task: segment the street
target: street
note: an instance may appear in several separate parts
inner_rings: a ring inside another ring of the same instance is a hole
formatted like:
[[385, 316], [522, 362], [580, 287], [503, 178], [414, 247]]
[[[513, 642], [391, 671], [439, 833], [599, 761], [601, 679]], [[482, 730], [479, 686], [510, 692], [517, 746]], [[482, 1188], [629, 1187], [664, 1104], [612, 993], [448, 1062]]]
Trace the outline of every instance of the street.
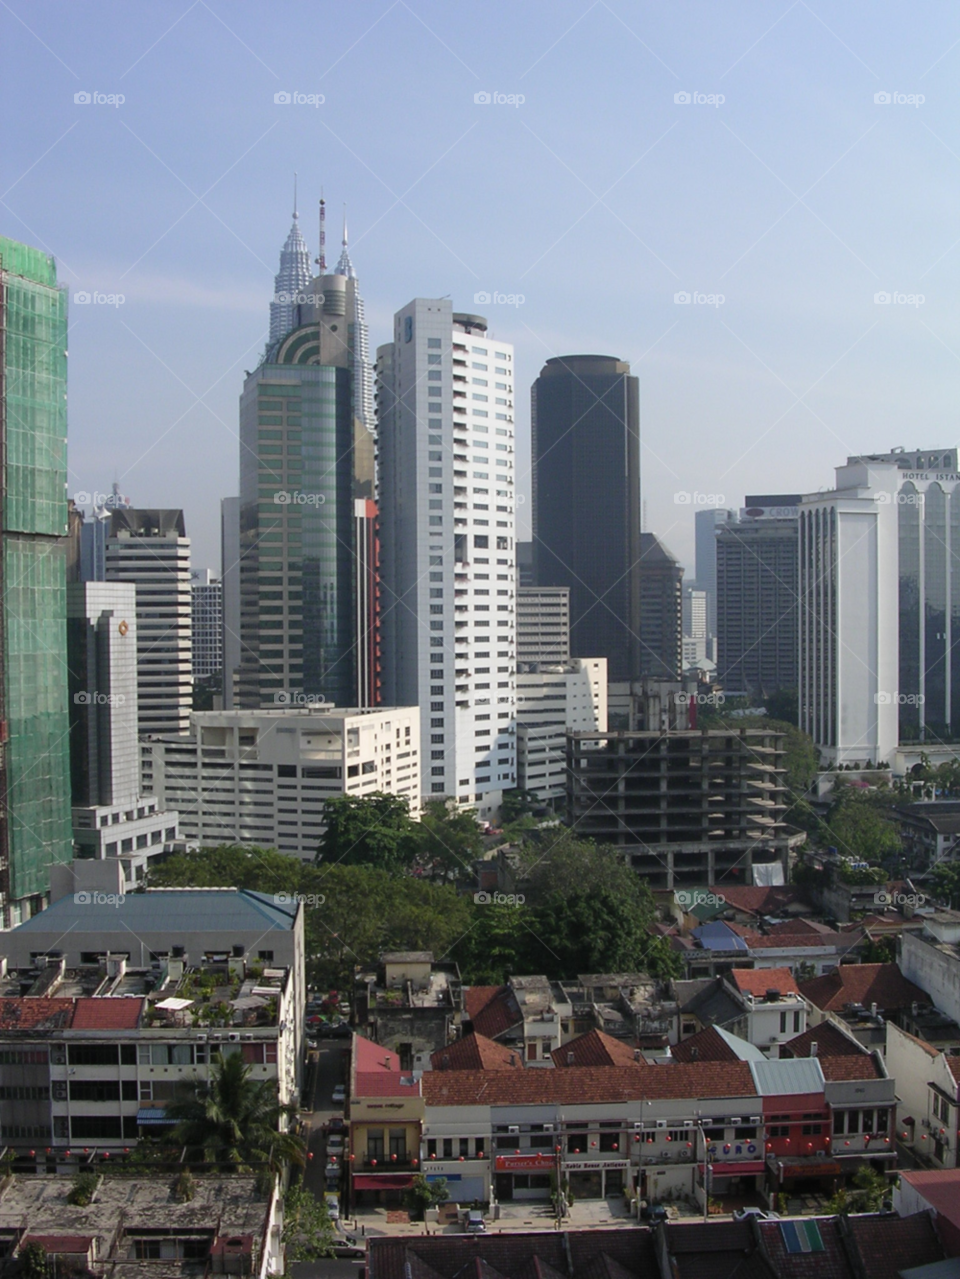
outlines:
[[343, 1108], [334, 1106], [330, 1099], [337, 1083], [345, 1082], [344, 1072], [349, 1040], [331, 1038], [318, 1040], [317, 1050], [310, 1050], [310, 1055], [316, 1054], [316, 1061], [309, 1066], [309, 1074], [306, 1082], [309, 1092], [305, 1095], [302, 1116], [305, 1128], [304, 1135], [310, 1157], [303, 1175], [303, 1183], [318, 1199], [322, 1199], [326, 1191], [324, 1171], [326, 1160], [324, 1125], [334, 1116], [343, 1114]]

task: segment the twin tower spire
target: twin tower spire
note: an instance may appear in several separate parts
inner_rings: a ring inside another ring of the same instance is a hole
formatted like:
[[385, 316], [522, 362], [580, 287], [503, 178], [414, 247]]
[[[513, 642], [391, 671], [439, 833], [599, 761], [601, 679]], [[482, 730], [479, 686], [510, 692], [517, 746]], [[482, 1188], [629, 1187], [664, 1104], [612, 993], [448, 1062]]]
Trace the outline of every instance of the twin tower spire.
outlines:
[[[297, 178], [295, 174], [293, 222], [280, 254], [280, 268], [275, 278], [274, 297], [270, 305], [269, 345], [285, 336], [297, 323], [296, 305], [300, 295], [310, 292], [309, 287], [314, 276], [308, 247], [300, 230], [297, 196]], [[338, 262], [332, 273], [356, 280], [356, 273], [348, 252], [347, 222], [344, 208], [342, 250]], [[325, 257], [325, 201], [320, 197], [320, 249], [316, 263], [319, 276], [327, 273]]]

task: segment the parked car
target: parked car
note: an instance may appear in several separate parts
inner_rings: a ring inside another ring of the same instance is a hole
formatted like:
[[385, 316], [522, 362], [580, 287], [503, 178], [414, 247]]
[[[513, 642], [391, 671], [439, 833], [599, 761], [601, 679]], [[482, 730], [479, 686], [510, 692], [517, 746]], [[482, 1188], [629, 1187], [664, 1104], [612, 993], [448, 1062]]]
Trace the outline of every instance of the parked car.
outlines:
[[334, 1154], [339, 1158], [342, 1154], [344, 1143], [344, 1136], [342, 1131], [332, 1132], [327, 1136], [326, 1147], [328, 1156]]
[[326, 1125], [327, 1131], [331, 1133], [336, 1132], [345, 1132], [346, 1128], [346, 1122], [343, 1116], [337, 1115], [332, 1117]]
[[332, 1222], [336, 1222], [340, 1220], [339, 1203], [339, 1198], [336, 1194], [328, 1193], [325, 1196], [325, 1203], [328, 1215]]
[[333, 1255], [337, 1258], [362, 1258], [366, 1256], [365, 1250], [357, 1244], [345, 1242], [334, 1242], [333, 1249]]
[[484, 1233], [486, 1229], [482, 1211], [473, 1209], [468, 1211], [466, 1219], [464, 1224], [466, 1232], [474, 1234]]
[[345, 1101], [345, 1085], [341, 1083], [334, 1088], [332, 1096], [332, 1101], [334, 1105], [342, 1106]]
[[667, 1212], [664, 1206], [658, 1204], [651, 1205], [643, 1209], [641, 1214], [650, 1224], [654, 1225], [659, 1222], [667, 1220]]
[[735, 1211], [733, 1214], [734, 1219], [742, 1221], [752, 1218], [756, 1218], [759, 1220], [780, 1220], [779, 1214], [763, 1210], [757, 1207], [752, 1206], [748, 1206]]

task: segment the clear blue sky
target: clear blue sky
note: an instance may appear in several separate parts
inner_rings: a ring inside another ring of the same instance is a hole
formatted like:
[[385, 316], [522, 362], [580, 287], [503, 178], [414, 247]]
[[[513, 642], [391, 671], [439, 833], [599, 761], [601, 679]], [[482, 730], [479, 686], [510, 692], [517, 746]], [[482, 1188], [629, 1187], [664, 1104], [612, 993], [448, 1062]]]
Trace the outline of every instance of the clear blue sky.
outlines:
[[[833, 466], [858, 449], [956, 445], [960, 374], [960, 7], [946, 3], [682, 3], [404, 0], [298, 3], [1, 0], [0, 95], [5, 123], [0, 158], [0, 231], [51, 251], [72, 292], [123, 293], [124, 305], [70, 306], [70, 492], [104, 490], [116, 476], [137, 505], [184, 507], [197, 568], [219, 564], [219, 498], [237, 491], [237, 396], [263, 345], [278, 251], [290, 226], [293, 170], [300, 171], [302, 226], [316, 253], [314, 213], [321, 183], [329, 203], [328, 256], [336, 257], [341, 204], [348, 204], [353, 255], [367, 303], [372, 347], [389, 338], [391, 314], [415, 295], [451, 295], [457, 308], [486, 310], [495, 333], [517, 344], [521, 490], [528, 492], [529, 385], [550, 355], [600, 351], [630, 360], [640, 379], [646, 523], [687, 563], [692, 563], [693, 507], [674, 503], [677, 490], [720, 496], [739, 507], [745, 492], [812, 490], [831, 484]], [[523, 305], [474, 307], [477, 290], [524, 295]], [[277, 91], [325, 95], [322, 106], [274, 104]], [[723, 305], [674, 303], [678, 291], [724, 295]], [[126, 97], [122, 105], [74, 103], [77, 91]], [[522, 105], [474, 103], [476, 92], [525, 96]], [[881, 291], [925, 297], [921, 304], [874, 304]], [[722, 104], [674, 102], [680, 92], [725, 96]], [[923, 104], [874, 102], [881, 93], [924, 96]]]

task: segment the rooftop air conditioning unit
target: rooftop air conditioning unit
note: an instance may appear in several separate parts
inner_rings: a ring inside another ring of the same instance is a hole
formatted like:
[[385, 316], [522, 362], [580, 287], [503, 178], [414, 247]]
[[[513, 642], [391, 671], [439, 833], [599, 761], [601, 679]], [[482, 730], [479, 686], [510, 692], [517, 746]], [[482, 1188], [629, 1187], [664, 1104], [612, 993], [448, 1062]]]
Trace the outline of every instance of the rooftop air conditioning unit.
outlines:
[[210, 1040], [222, 1040], [223, 1037], [222, 1032], [213, 1031], [215, 1032], [211, 1032], [209, 1036]]
[[694, 1120], [683, 1120], [683, 1128], [690, 1128], [694, 1127]]
[[508, 1125], [507, 1130], [508, 1134], [519, 1134], [520, 1130], [520, 1126], [516, 1124], [514, 1125]]
[[255, 1038], [252, 1032], [250, 1033], [244, 1033], [242, 1037], [244, 1041], [251, 1041]]
[[234, 1042], [238, 1042], [240, 1039], [240, 1034], [237, 1032], [229, 1032], [228, 1037], [229, 1041]]
[[547, 1123], [544, 1123], [543, 1128], [544, 1132], [554, 1132], [554, 1124], [551, 1122]]
[[661, 1130], [667, 1128], [668, 1122], [666, 1119], [656, 1119], [656, 1128]]
[[750, 1124], [754, 1125], [758, 1125], [762, 1123], [762, 1116], [755, 1116], [750, 1116], [749, 1120]]
[[198, 1033], [196, 1037], [198, 1042], [206, 1042], [208, 1037], [206, 1033]]
[[741, 1125], [743, 1122], [742, 1117], [731, 1117], [728, 1121], [728, 1125]]
[[633, 1121], [633, 1127], [634, 1131], [642, 1131], [643, 1127], [642, 1121]]

